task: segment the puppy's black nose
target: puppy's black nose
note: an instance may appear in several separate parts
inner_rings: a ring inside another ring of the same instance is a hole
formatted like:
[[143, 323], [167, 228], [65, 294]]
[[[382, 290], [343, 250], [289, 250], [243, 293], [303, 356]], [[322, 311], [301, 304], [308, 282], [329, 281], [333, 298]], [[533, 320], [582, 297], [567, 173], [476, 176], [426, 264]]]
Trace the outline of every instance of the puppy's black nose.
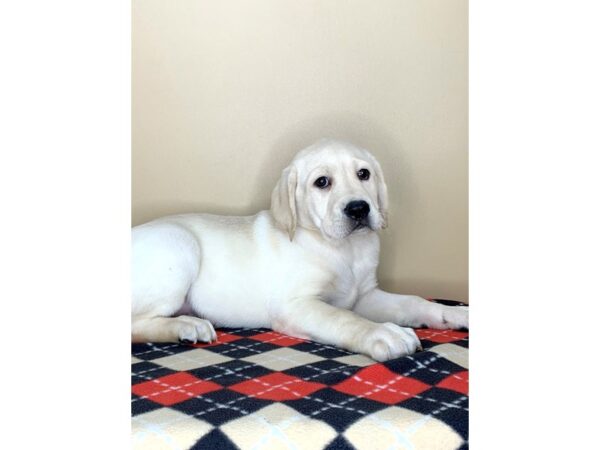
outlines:
[[359, 201], [352, 201], [348, 203], [344, 209], [345, 215], [352, 219], [359, 221], [366, 218], [370, 211], [370, 207], [366, 201], [361, 200]]

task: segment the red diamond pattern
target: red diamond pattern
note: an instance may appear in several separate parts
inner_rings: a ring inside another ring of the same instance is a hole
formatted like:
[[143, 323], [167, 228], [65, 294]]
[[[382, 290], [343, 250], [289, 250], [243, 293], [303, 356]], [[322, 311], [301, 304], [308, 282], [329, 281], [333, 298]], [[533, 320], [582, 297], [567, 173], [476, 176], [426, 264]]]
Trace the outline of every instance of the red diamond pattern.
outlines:
[[415, 379], [394, 373], [381, 364], [374, 364], [358, 372], [350, 378], [332, 387], [341, 392], [356, 396], [363, 397], [380, 402], [388, 404], [396, 404], [428, 390], [431, 386]]
[[298, 338], [289, 336], [275, 332], [270, 331], [268, 332], [262, 333], [252, 336], [251, 335], [251, 339], [260, 341], [265, 342], [279, 346], [285, 347], [301, 343], [306, 341], [303, 339]]
[[454, 374], [450, 375], [436, 385], [439, 387], [456, 391], [465, 395], [468, 395], [468, 371], [464, 371]]
[[468, 332], [464, 332], [453, 330], [422, 329], [416, 329], [415, 331], [419, 339], [432, 341], [438, 343], [446, 343], [458, 341], [463, 339], [468, 336]]
[[132, 392], [137, 395], [142, 396], [162, 405], [169, 406], [187, 400], [196, 396], [221, 389], [223, 387], [212, 382], [199, 379], [186, 372], [179, 372], [174, 374], [169, 375], [149, 381], [134, 385], [132, 388]]
[[276, 372], [271, 374], [243, 382], [228, 387], [228, 389], [244, 394], [248, 396], [257, 398], [277, 401], [299, 399], [311, 394], [327, 386], [319, 383], [305, 381], [299, 378], [284, 374], [280, 372]]

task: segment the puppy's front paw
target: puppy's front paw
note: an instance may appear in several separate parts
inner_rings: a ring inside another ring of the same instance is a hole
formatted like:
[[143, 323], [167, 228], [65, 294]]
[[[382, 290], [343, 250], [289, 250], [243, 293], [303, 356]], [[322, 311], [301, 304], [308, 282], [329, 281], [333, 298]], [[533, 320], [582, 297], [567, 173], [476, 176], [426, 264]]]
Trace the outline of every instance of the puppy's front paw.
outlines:
[[217, 339], [216, 333], [211, 323], [207, 320], [196, 317], [182, 315], [176, 318], [177, 322], [177, 330], [179, 341], [183, 343], [211, 342]]
[[412, 328], [404, 328], [392, 323], [385, 323], [377, 326], [368, 336], [366, 340], [366, 346], [368, 355], [373, 359], [381, 362], [407, 355], [413, 354], [420, 345], [420, 341]]
[[459, 329], [464, 328], [468, 329], [469, 325], [468, 310], [468, 306], [447, 306], [443, 311], [443, 323], [445, 328], [455, 329]]

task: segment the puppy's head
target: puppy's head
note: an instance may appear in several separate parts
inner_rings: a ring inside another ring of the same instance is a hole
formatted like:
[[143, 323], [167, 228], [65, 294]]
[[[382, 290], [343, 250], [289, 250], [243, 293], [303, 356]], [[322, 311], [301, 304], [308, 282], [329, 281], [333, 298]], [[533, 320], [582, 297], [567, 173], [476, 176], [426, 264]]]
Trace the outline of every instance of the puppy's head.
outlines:
[[386, 226], [388, 205], [387, 190], [380, 165], [370, 153], [365, 150], [344, 142], [327, 140], [317, 143], [299, 152], [288, 167], [282, 173], [281, 179], [273, 191], [271, 210], [276, 221], [287, 230], [292, 240], [297, 227], [318, 230], [328, 239], [342, 239], [354, 233], [365, 233], [378, 230]]

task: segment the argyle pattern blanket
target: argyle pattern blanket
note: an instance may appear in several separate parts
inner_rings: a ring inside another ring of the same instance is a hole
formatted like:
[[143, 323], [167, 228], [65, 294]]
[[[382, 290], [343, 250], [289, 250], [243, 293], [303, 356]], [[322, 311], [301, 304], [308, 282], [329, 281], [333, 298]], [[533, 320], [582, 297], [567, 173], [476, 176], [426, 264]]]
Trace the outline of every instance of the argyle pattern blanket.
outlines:
[[132, 344], [132, 429], [133, 447], [141, 449], [351, 449], [366, 450], [389, 449], [468, 449], [468, 331], [416, 329], [424, 349], [412, 355], [378, 364], [367, 357], [330, 346], [287, 336], [267, 329], [219, 329], [217, 343], [207, 344]]

